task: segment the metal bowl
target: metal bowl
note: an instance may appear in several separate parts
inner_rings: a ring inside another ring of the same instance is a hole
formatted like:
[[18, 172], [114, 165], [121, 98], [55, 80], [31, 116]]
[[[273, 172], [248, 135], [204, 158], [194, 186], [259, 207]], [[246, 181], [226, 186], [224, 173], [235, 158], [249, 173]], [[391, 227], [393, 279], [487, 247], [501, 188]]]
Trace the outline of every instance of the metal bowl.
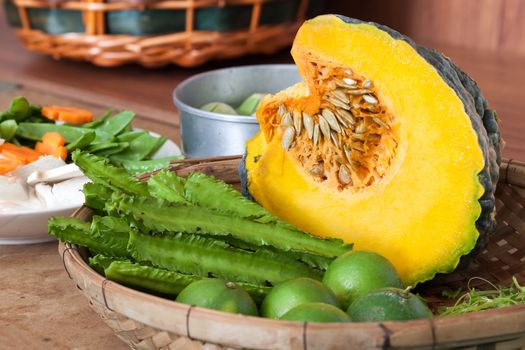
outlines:
[[302, 80], [295, 65], [289, 64], [269, 64], [237, 67], [214, 70], [196, 75], [180, 83], [174, 91], [173, 99], [180, 112], [180, 127], [183, 153], [188, 157], [202, 157], [228, 155], [238, 155], [244, 153], [245, 142], [256, 134], [260, 128], [255, 116], [237, 116], [203, 111], [198, 108], [209, 102], [224, 102], [236, 107], [247, 97], [253, 93], [275, 93]]

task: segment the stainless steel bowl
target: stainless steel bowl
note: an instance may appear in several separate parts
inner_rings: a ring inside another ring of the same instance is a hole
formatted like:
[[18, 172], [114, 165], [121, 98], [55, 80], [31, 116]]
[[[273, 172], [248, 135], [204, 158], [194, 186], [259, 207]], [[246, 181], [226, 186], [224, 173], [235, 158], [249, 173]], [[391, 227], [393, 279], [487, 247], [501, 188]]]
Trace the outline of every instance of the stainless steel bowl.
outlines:
[[275, 93], [296, 83], [301, 80], [295, 65], [287, 64], [269, 64], [237, 67], [215, 70], [196, 75], [180, 83], [174, 91], [173, 99], [180, 112], [180, 127], [183, 153], [188, 157], [201, 157], [243, 154], [246, 141], [254, 136], [260, 128], [255, 116], [239, 116], [215, 113], [200, 110], [199, 108], [208, 102], [224, 102], [236, 107], [247, 97], [253, 93]]

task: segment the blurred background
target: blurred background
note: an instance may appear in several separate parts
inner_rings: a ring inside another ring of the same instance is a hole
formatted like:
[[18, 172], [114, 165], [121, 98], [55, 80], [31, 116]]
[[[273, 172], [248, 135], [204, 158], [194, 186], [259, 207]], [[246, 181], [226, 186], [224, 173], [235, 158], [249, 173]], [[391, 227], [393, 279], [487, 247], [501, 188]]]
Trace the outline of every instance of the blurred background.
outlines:
[[[59, 30], [68, 27], [64, 15], [45, 18], [42, 8], [58, 8], [75, 2], [66, 0], [46, 0], [39, 2], [40, 9], [25, 11], [26, 15], [16, 5], [25, 3], [20, 0], [5, 0], [0, 13], [0, 78], [23, 88], [26, 95], [33, 95], [35, 100], [83, 103], [100, 109], [111, 106], [117, 109], [131, 109], [138, 112], [144, 127], [160, 131], [179, 142], [178, 117], [171, 96], [173, 88], [183, 80], [199, 72], [223, 67], [267, 63], [292, 63], [287, 43], [293, 35], [289, 25], [287, 33], [271, 37], [277, 49], [268, 50], [272, 54], [243, 54], [231, 59], [215, 59], [210, 54], [177, 61], [182, 64], [171, 64], [150, 68], [135, 64], [117, 65], [123, 62], [118, 55], [94, 63], [108, 67], [101, 67], [85, 61], [87, 57], [99, 54], [105, 47], [76, 50], [64, 45], [63, 51], [54, 51], [47, 37], [34, 32], [24, 34], [24, 20], [33, 28], [45, 29], [51, 22]], [[507, 141], [504, 156], [523, 159], [525, 124], [521, 111], [525, 109], [525, 23], [525, 0], [363, 0], [329, 1], [311, 1], [305, 17], [318, 13], [335, 13], [385, 24], [411, 37], [421, 44], [442, 51], [479, 83], [493, 108], [497, 110], [502, 119], [503, 133]], [[151, 30], [145, 25], [160, 26], [163, 22], [157, 19], [153, 24], [144, 22], [145, 17], [139, 14], [113, 18], [111, 22], [106, 18], [106, 28], [101, 27], [94, 12], [81, 14], [77, 9], [77, 16], [69, 21], [83, 31], [98, 34], [110, 27], [116, 33], [140, 34], [142, 30]], [[244, 26], [254, 29], [250, 6], [244, 14], [232, 12], [227, 16], [214, 14], [213, 9], [207, 9], [208, 13], [196, 12], [193, 26], [209, 30], [214, 28], [221, 33]], [[260, 12], [260, 21], [272, 24], [286, 20], [286, 11], [300, 11], [301, 7], [265, 8]], [[188, 24], [187, 18], [174, 16], [163, 20], [175, 26], [180, 24], [182, 32]], [[125, 2], [137, 9], [137, 3], [147, 4], [155, 1], [129, 0], [123, 2], [107, 1], [112, 7]], [[21, 91], [13, 91], [4, 86], [0, 101], [4, 105], [10, 96]], [[24, 49], [21, 40], [33, 49], [48, 54], [43, 55]], [[7, 16], [18, 29], [18, 36], [7, 23]], [[135, 54], [145, 47], [138, 45], [127, 45], [134, 48]], [[85, 36], [83, 43], [89, 43], [95, 36]], [[104, 1], [85, 0], [93, 6]], [[228, 6], [228, 1], [216, 1], [219, 6]], [[235, 56], [236, 46], [232, 44], [230, 55]], [[55, 58], [69, 55], [78, 60]], [[162, 45], [158, 41], [147, 45]], [[110, 41], [107, 46], [115, 45], [115, 41]], [[25, 17], [28, 13], [35, 18]]]

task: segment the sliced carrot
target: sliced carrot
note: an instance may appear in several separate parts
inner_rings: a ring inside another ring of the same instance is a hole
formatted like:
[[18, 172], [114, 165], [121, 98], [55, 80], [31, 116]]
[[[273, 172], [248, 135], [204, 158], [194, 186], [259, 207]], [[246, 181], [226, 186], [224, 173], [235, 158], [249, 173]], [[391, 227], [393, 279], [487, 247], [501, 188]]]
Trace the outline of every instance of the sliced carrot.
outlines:
[[70, 123], [76, 124], [85, 123], [89, 122], [93, 120], [93, 114], [89, 111], [84, 109], [73, 107], [53, 105], [49, 106], [44, 106], [42, 109], [42, 115], [50, 119], [54, 120], [58, 120]]
[[55, 147], [64, 146], [65, 142], [65, 138], [59, 133], [54, 131], [52, 132], [46, 132], [42, 137], [42, 142], [48, 145], [54, 146]]
[[19, 166], [21, 165], [21, 163], [15, 160], [11, 159], [0, 159], [0, 174], [4, 174], [14, 170]]
[[67, 158], [67, 149], [64, 147], [65, 141], [64, 137], [57, 132], [46, 132], [42, 138], [42, 142], [37, 142], [35, 146], [35, 150], [41, 154], [46, 155], [50, 155], [61, 158], [64, 160]]
[[62, 146], [60, 146], [56, 148], [52, 155], [55, 157], [60, 158], [65, 161], [67, 157], [68, 153], [66, 148]]
[[43, 142], [37, 142], [35, 146], [35, 150], [41, 154], [44, 155], [51, 155], [53, 154], [56, 147], [54, 147], [51, 145], [47, 144]]
[[20, 147], [10, 143], [6, 143], [2, 145], [1, 150], [2, 155], [13, 160], [15, 160], [23, 164], [27, 164], [37, 160], [40, 156], [40, 153], [28, 147], [22, 146]]

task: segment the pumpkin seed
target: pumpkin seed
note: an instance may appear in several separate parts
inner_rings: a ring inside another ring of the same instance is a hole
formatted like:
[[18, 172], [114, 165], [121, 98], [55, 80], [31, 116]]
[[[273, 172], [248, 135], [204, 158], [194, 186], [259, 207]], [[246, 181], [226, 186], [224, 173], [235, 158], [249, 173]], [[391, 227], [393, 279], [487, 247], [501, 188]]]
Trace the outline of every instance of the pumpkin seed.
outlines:
[[390, 129], [390, 126], [380, 119], [378, 118], [373, 117], [372, 120], [377, 124], [385, 128], [386, 129]]
[[313, 132], [313, 142], [314, 146], [317, 146], [319, 137], [319, 125], [317, 124], [315, 124]]
[[313, 175], [318, 176], [323, 176], [324, 174], [324, 168], [322, 164], [316, 164], [316, 165], [311, 168], [310, 168], [309, 172]]
[[378, 100], [374, 97], [370, 95], [363, 95], [363, 99], [367, 102], [371, 104], [377, 104], [378, 102]]
[[302, 123], [301, 116], [301, 112], [294, 110], [293, 113], [293, 122], [295, 129], [297, 135], [299, 135], [302, 129]]
[[353, 125], [355, 124], [355, 120], [352, 114], [349, 111], [339, 109], [335, 111], [337, 116], [346, 121], [350, 124]]
[[339, 169], [338, 176], [339, 181], [343, 184], [346, 185], [348, 185], [352, 183], [351, 175], [349, 170], [345, 165], [341, 165]]
[[295, 135], [295, 131], [293, 127], [291, 126], [287, 126], [283, 133], [282, 141], [282, 145], [286, 152], [287, 151], [288, 151], [291, 145], [294, 140]]
[[369, 89], [373, 87], [373, 84], [371, 80], [367, 80], [363, 83], [363, 87]]
[[334, 114], [331, 110], [327, 109], [323, 109], [321, 113], [322, 113], [322, 115], [332, 129], [337, 132], [341, 132], [341, 128]]
[[280, 117], [284, 116], [284, 115], [287, 111], [285, 106], [282, 103], [278, 108], [278, 112], [277, 112]]
[[329, 140], [330, 138], [330, 127], [327, 121], [320, 115], [318, 115], [319, 123], [320, 128], [322, 133], [325, 137], [325, 138]]
[[350, 106], [347, 104], [343, 102], [336, 98], [332, 97], [328, 97], [328, 101], [335, 106], [344, 109], [350, 109]]
[[283, 116], [281, 122], [281, 126], [291, 126], [292, 124], [292, 118], [289, 112], [286, 112]]
[[355, 86], [357, 83], [357, 81], [351, 78], [343, 78], [342, 81], [346, 84], [351, 86]]
[[372, 91], [368, 89], [351, 89], [347, 91], [347, 94], [355, 96], [363, 95], [367, 94], [372, 93]]
[[349, 99], [343, 90], [339, 89], [336, 89], [332, 91], [332, 96], [333, 96], [338, 99], [342, 102], [346, 104], [347, 104], [351, 101]]
[[306, 130], [308, 138], [311, 139], [312, 139], [314, 130], [314, 125], [313, 120], [311, 116], [305, 112], [302, 113], [303, 124]]
[[336, 132], [332, 131], [331, 134], [331, 138], [334, 145], [338, 148], [340, 148], [340, 144], [338, 134]]

